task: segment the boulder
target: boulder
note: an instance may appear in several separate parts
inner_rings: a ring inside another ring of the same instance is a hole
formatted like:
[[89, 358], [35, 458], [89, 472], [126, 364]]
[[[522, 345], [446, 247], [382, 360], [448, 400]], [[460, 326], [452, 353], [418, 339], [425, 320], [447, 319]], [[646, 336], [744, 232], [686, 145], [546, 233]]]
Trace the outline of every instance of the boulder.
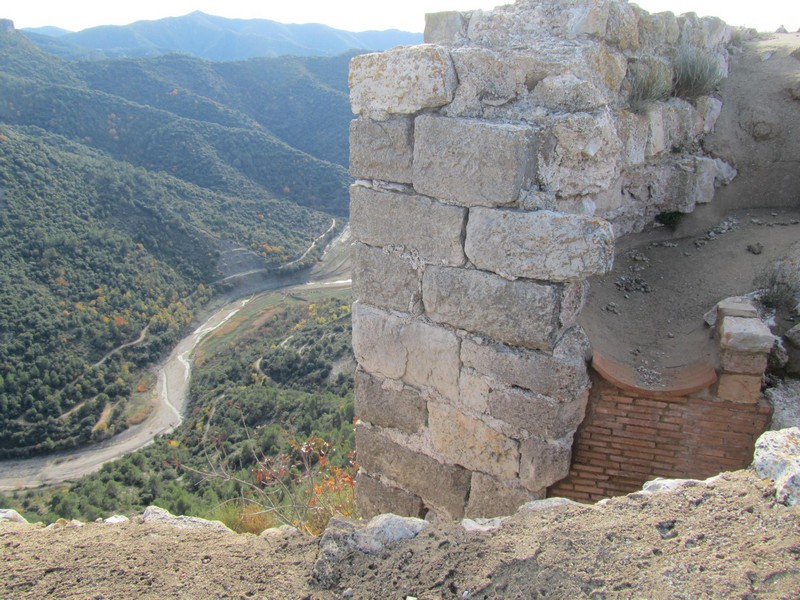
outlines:
[[800, 428], [794, 427], [787, 429], [766, 432], [757, 440], [755, 449], [753, 466], [760, 477], [771, 479], [775, 484], [775, 493], [777, 501], [788, 506], [796, 506], [800, 500]]

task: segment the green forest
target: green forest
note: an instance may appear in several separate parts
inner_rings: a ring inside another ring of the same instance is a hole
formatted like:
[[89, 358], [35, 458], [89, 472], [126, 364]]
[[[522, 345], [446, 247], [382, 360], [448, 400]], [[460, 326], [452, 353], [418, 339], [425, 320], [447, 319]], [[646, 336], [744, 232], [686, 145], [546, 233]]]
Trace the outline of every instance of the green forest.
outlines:
[[221, 470], [250, 481], [260, 458], [277, 456], [291, 451], [290, 442], [318, 436], [331, 444], [330, 463], [351, 469], [354, 418], [349, 294], [340, 292], [309, 299], [285, 296], [267, 315], [240, 324], [237, 331], [220, 339], [212, 338], [199, 347], [190, 393], [192, 409], [186, 420], [171, 436], [158, 438], [153, 445], [123, 457], [64, 488], [22, 491], [0, 499], [0, 506], [16, 508], [32, 520], [54, 521], [58, 518], [91, 520], [117, 514], [135, 514], [152, 504], [176, 513], [220, 519], [236, 529], [242, 506], [234, 501], [244, 498], [245, 490], [234, 482], [209, 476], [212, 470]]
[[279, 269], [302, 254], [331, 224], [333, 215], [346, 215], [348, 176], [346, 170], [348, 109], [345, 73], [348, 57], [214, 63], [173, 54], [156, 58], [72, 62], [44, 53], [16, 31], [0, 32], [0, 380], [0, 459], [80, 446], [110, 436], [141, 418], [130, 396], [145, 383], [146, 369], [183, 335], [196, 314], [219, 288], [221, 252], [234, 247], [248, 251], [264, 269]]

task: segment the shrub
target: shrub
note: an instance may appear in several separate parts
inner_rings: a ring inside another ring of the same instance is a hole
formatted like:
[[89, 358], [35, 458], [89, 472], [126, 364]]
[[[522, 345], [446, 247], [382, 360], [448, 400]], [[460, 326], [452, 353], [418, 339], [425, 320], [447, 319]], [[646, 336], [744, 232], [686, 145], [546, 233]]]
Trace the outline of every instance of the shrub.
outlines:
[[711, 93], [723, 78], [717, 58], [709, 52], [690, 46], [683, 46], [678, 50], [675, 60], [675, 67], [672, 94], [677, 97], [692, 99]]
[[760, 290], [759, 298], [764, 305], [777, 310], [781, 309], [791, 311], [800, 300], [800, 273], [785, 263], [779, 261], [766, 268], [761, 274], [756, 277], [754, 283]]

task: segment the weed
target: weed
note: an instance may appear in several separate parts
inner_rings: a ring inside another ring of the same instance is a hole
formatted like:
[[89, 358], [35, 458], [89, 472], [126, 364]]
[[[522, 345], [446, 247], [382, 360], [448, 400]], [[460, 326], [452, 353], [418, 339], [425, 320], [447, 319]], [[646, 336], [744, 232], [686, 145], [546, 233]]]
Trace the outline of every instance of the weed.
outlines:
[[649, 102], [669, 99], [673, 89], [673, 73], [668, 64], [656, 59], [649, 59], [631, 63], [629, 66], [627, 78], [630, 88], [629, 102], [632, 110], [638, 113], [644, 112]]
[[760, 300], [766, 306], [777, 310], [781, 309], [791, 311], [800, 300], [800, 273], [785, 263], [780, 261], [768, 266], [753, 282], [760, 291]]
[[675, 60], [675, 68], [672, 95], [687, 99], [694, 99], [712, 92], [721, 81], [722, 75], [717, 58], [712, 53], [690, 46], [681, 46], [678, 51]]

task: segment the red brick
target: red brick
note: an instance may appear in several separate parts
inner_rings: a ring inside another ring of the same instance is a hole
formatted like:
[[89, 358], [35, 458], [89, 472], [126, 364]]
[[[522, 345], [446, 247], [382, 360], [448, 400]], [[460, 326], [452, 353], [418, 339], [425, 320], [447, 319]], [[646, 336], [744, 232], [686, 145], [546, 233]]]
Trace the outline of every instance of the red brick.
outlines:
[[667, 408], [668, 404], [666, 402], [653, 400], [649, 399], [637, 399], [635, 404], [642, 406], [660, 409]]
[[573, 469], [580, 472], [603, 473], [603, 468], [586, 464], [574, 464]]
[[612, 433], [610, 429], [598, 427], [593, 425], [586, 427], [585, 430], [586, 431], [590, 433], [597, 433], [602, 434], [609, 435]]
[[677, 424], [660, 422], [655, 425], [659, 431], [681, 431], [685, 428], [682, 426]]
[[575, 492], [583, 492], [589, 494], [596, 494], [601, 495], [604, 493], [602, 489], [596, 487], [590, 486], [575, 486]]

